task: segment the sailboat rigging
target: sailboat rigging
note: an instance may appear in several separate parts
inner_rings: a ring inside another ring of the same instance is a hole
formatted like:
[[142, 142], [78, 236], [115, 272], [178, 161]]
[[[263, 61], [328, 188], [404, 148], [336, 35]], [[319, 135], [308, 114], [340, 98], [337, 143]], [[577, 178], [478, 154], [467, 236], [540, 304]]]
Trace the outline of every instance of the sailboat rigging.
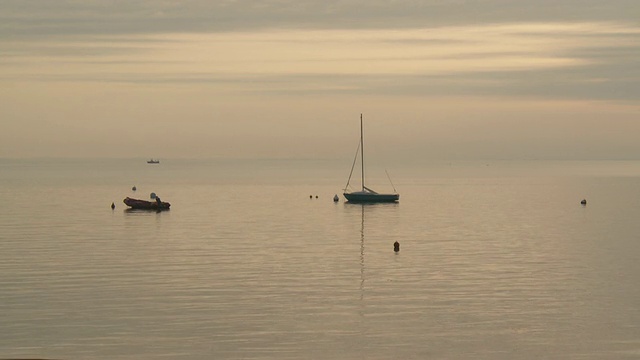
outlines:
[[[399, 194], [395, 192], [391, 194], [381, 194], [365, 186], [364, 147], [363, 124], [362, 114], [361, 113], [360, 124], [360, 142], [354, 160], [349, 178], [343, 194], [348, 201], [354, 203], [371, 203], [394, 202], [399, 201]], [[362, 187], [361, 191], [347, 192], [357, 158], [358, 152], [360, 153], [361, 161], [361, 181]]]

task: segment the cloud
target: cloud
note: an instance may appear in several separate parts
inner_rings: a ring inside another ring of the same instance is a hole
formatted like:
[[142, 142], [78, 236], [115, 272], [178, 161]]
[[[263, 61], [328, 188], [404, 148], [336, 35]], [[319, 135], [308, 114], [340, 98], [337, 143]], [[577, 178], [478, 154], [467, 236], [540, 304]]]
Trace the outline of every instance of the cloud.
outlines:
[[0, 5], [0, 38], [88, 34], [142, 34], [157, 33], [250, 31], [269, 29], [375, 29], [408, 28], [512, 22], [557, 22], [612, 21], [635, 22], [640, 5], [634, 0], [613, 0], [605, 2], [598, 0], [540, 0], [536, 1], [524, 0], [503, 1], [499, 0], [356, 0], [328, 1], [306, 0], [184, 0], [178, 1], [162, 0], [89, 0], [73, 1], [29, 0], [3, 0]]
[[322, 93], [357, 93], [396, 96], [478, 95], [487, 96], [517, 96], [632, 100], [640, 98], [640, 71], [636, 65], [640, 49], [640, 29], [627, 23], [510, 23], [483, 25], [381, 30], [288, 30], [200, 34], [97, 35], [57, 40], [8, 41], [1, 46], [0, 80], [11, 81], [77, 82], [102, 82], [157, 85], [198, 84], [225, 88], [226, 92], [286, 94], [301, 96]]

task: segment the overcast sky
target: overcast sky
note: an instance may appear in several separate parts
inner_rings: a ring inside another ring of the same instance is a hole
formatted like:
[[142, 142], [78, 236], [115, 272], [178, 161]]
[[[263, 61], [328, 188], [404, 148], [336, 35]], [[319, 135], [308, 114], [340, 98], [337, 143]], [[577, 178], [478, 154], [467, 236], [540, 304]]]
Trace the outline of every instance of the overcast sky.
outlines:
[[0, 0], [0, 157], [122, 157], [201, 158], [218, 157], [351, 158], [357, 145], [360, 113], [364, 114], [368, 148], [390, 159], [627, 159], [640, 159], [640, 2], [636, 0], [516, 0], [337, 1], [149, 0]]

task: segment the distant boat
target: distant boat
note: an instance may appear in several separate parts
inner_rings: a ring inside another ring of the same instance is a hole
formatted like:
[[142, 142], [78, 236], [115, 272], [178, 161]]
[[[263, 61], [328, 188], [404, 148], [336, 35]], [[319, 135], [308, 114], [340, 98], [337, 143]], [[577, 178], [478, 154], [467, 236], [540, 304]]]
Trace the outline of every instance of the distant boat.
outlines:
[[146, 162], [149, 164], [158, 164], [161, 162], [158, 160], [151, 159]]
[[[353, 170], [353, 166], [346, 186], [343, 194], [348, 201], [352, 203], [376, 203], [395, 202], [399, 201], [399, 193], [387, 194], [381, 194], [365, 186], [364, 156], [363, 131], [363, 124], [362, 115], [361, 113], [360, 129], [361, 134], [360, 138], [359, 151], [361, 158], [361, 179], [362, 187], [360, 191], [348, 192], [347, 191]], [[356, 159], [354, 159], [354, 165], [357, 158], [358, 153], [356, 153]]]
[[123, 201], [125, 204], [133, 209], [148, 210], [160, 211], [163, 210], [169, 210], [171, 204], [167, 202], [157, 201], [149, 201], [130, 198], [126, 197]]

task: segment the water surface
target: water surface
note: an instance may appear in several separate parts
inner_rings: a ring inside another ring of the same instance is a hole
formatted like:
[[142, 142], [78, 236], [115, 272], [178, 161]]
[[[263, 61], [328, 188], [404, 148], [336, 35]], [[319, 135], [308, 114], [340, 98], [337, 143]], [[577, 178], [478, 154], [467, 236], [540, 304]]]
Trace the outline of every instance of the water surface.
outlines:
[[[561, 162], [439, 163], [400, 167], [391, 173], [402, 200], [398, 204], [356, 205], [330, 200], [344, 185], [351, 162], [268, 160], [164, 160], [158, 165], [147, 165], [145, 160], [2, 160], [0, 165], [0, 358], [242, 359], [637, 359], [640, 355], [640, 258], [640, 162]], [[126, 196], [146, 198], [152, 191], [173, 204], [170, 212], [128, 211], [121, 201]], [[371, 170], [371, 182], [385, 190], [386, 175]], [[395, 240], [402, 245], [399, 253], [392, 251]]]

